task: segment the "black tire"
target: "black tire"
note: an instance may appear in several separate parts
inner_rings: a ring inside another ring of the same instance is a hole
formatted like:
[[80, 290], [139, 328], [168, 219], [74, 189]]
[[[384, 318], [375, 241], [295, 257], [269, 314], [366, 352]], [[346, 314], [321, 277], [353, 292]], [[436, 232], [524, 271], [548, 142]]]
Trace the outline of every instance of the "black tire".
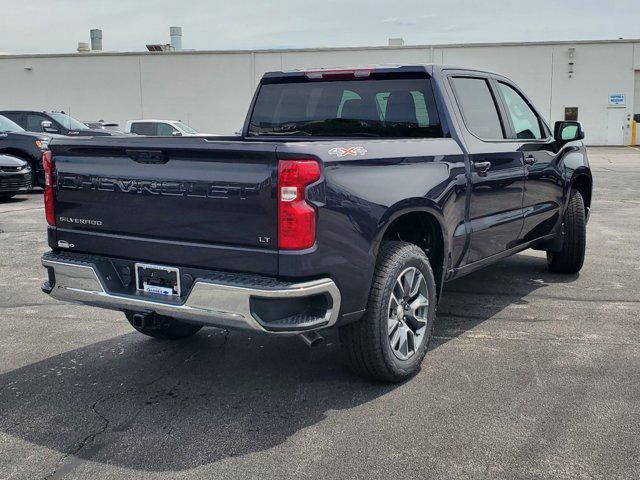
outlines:
[[[418, 246], [407, 242], [386, 242], [381, 246], [365, 315], [360, 321], [340, 327], [341, 346], [353, 370], [360, 375], [373, 380], [388, 382], [400, 382], [412, 376], [419, 370], [427, 349], [436, 312], [436, 282], [428, 258]], [[397, 282], [402, 273], [413, 267], [418, 270], [425, 279], [428, 304], [423, 311], [426, 324], [421, 342], [409, 359], [399, 359], [393, 351], [390, 326], [393, 321], [390, 317], [390, 312], [395, 310], [391, 307], [391, 295], [397, 293]]]
[[155, 315], [152, 321], [141, 327], [134, 322], [134, 312], [125, 312], [126, 317], [129, 322], [138, 332], [151, 337], [162, 340], [177, 340], [192, 336], [202, 329], [202, 325], [188, 323], [180, 321], [170, 317]]
[[569, 202], [564, 216], [563, 225], [564, 236], [561, 250], [558, 252], [547, 251], [547, 261], [549, 270], [556, 273], [560, 273], [571, 274], [579, 272], [583, 266], [586, 246], [586, 219], [584, 202], [581, 194], [576, 190], [572, 190], [570, 196]]

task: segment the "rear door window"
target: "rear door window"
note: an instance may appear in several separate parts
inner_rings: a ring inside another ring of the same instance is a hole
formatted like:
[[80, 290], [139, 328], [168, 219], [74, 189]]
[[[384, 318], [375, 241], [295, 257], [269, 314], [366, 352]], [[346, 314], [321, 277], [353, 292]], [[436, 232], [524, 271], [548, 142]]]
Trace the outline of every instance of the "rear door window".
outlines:
[[457, 100], [463, 116], [465, 125], [469, 131], [478, 137], [486, 140], [501, 139], [505, 138], [504, 132], [498, 112], [497, 106], [490, 89], [487, 79], [482, 78], [460, 77], [453, 77], [453, 83]]
[[328, 80], [265, 84], [261, 86], [249, 126], [249, 136], [274, 135], [299, 136], [383, 137], [390, 138], [441, 138], [443, 134], [429, 78], [403, 78], [387, 79]]

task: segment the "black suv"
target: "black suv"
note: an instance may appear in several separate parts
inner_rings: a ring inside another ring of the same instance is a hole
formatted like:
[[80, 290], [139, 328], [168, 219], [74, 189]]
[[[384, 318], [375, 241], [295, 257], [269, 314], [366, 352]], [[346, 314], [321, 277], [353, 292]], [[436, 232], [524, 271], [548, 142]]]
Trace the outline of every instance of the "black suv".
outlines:
[[9, 110], [7, 111], [0, 111], [0, 114], [8, 118], [19, 125], [26, 130], [32, 132], [58, 134], [69, 136], [107, 136], [112, 135], [112, 132], [102, 129], [92, 129], [88, 126], [67, 114], [63, 112], [44, 112], [25, 110]]
[[51, 139], [57, 135], [28, 132], [18, 125], [2, 115], [0, 115], [0, 155], [9, 155], [24, 160], [29, 164], [30, 180], [29, 184], [32, 186], [43, 186], [45, 178], [42, 162], [43, 153], [47, 150]]

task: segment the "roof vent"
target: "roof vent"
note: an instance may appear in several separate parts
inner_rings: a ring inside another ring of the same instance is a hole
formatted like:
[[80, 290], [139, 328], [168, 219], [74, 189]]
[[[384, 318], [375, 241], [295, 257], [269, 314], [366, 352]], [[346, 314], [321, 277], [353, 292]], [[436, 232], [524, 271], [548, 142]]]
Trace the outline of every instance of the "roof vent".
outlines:
[[174, 50], [178, 51], [182, 50], [182, 27], [176, 26], [170, 26], [170, 32], [171, 44]]
[[402, 37], [399, 37], [395, 38], [389, 38], [388, 41], [388, 46], [393, 47], [397, 47], [406, 45], [405, 44], [404, 40]]
[[91, 29], [90, 31], [91, 45], [91, 50], [94, 51], [102, 51], [102, 30], [100, 29]]
[[169, 44], [147, 44], [146, 47], [148, 51], [153, 52], [170, 52], [175, 50], [174, 46]]

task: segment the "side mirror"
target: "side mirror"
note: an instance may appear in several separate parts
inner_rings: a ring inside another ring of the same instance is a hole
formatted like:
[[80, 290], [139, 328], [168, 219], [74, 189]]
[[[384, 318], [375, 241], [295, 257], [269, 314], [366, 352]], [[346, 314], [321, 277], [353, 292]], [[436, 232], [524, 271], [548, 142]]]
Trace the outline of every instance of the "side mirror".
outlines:
[[172, 136], [182, 136], [182, 133], [178, 131], [173, 131], [172, 134]]
[[59, 132], [57, 128], [52, 125], [54, 124], [50, 121], [45, 120], [41, 122], [41, 125], [43, 132], [52, 133], [57, 133]]
[[556, 121], [554, 128], [554, 137], [556, 141], [564, 143], [572, 141], [581, 140], [585, 138], [584, 131], [581, 122], [571, 121]]

